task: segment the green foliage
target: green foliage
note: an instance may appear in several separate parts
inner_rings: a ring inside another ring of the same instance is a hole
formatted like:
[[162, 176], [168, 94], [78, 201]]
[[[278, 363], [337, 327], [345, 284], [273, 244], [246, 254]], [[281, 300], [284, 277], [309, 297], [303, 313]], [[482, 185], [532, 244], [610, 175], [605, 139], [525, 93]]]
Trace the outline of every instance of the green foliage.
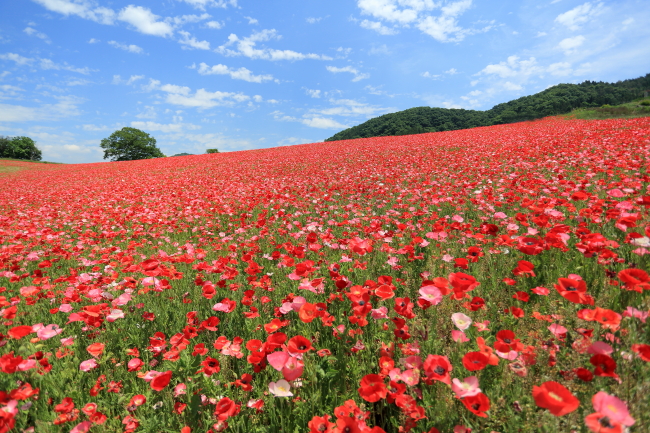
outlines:
[[412, 108], [400, 112], [383, 115], [356, 126], [344, 130], [325, 140], [331, 141], [382, 136], [392, 136], [454, 130], [539, 119], [543, 117], [568, 113], [577, 108], [584, 108], [617, 105], [631, 101], [643, 95], [644, 90], [650, 88], [650, 73], [643, 77], [612, 83], [586, 81], [579, 84], [559, 84], [536, 94], [497, 105], [486, 111], [421, 107]]
[[220, 153], [218, 149], [214, 148], [215, 149], [207, 149], [206, 152], [208, 154]]
[[193, 155], [193, 154], [182, 152], [184, 153], [180, 153], [178, 154], [172, 155], [172, 157], [179, 156], [186, 156]]
[[109, 159], [112, 161], [124, 161], [146, 159], [156, 158], [165, 156], [156, 145], [156, 140], [148, 134], [138, 129], [129, 127], [125, 127], [120, 130], [115, 132], [109, 137], [102, 140], [100, 146], [104, 151], [104, 159]]
[[0, 136], [0, 158], [9, 158], [34, 161], [40, 161], [42, 157], [41, 150], [36, 147], [36, 143], [30, 138], [25, 136], [10, 137]]
[[645, 100], [640, 102], [640, 105], [645, 106], [650, 106], [650, 100]]

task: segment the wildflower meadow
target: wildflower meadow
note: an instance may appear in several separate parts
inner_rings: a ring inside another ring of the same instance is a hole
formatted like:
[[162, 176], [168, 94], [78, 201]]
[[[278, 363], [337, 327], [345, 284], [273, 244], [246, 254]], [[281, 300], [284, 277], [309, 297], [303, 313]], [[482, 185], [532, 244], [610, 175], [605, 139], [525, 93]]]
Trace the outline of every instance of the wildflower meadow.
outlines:
[[330, 142], [227, 153], [99, 164], [56, 165], [1, 161], [0, 191], [0, 432], [280, 432], [293, 433], [646, 432], [650, 431], [650, 278], [648, 271], [650, 252], [650, 118], [599, 120], [548, 118], [538, 121], [438, 133]]

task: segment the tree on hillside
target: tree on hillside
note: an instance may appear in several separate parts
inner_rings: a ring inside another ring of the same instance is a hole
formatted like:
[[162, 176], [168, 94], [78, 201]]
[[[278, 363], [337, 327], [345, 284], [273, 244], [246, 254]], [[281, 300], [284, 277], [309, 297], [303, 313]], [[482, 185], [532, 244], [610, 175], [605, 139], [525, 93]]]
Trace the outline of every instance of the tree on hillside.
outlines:
[[218, 149], [214, 148], [210, 148], [212, 149], [207, 149], [206, 152], [208, 154], [220, 153]]
[[116, 131], [107, 138], [102, 140], [100, 146], [104, 151], [104, 159], [109, 159], [112, 161], [125, 161], [166, 157], [156, 145], [156, 140], [147, 133], [138, 129], [129, 127], [125, 127], [120, 130]]
[[36, 143], [30, 138], [25, 136], [9, 137], [0, 136], [0, 157], [36, 161], [40, 161], [42, 157], [41, 150], [36, 147]]

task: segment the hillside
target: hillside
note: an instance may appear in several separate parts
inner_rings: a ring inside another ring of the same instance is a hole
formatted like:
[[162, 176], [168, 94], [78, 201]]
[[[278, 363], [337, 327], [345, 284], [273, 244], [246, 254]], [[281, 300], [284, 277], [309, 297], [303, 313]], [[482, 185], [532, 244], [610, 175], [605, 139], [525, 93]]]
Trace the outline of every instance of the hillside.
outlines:
[[578, 84], [560, 84], [533, 95], [523, 97], [497, 105], [486, 111], [458, 109], [449, 109], [433, 107], [417, 107], [371, 119], [359, 125], [341, 131], [326, 140], [331, 141], [382, 136], [391, 136], [454, 130], [532, 120], [548, 116], [568, 113], [577, 108], [599, 107], [606, 104], [615, 105], [629, 102], [644, 95], [644, 91], [650, 90], [650, 73], [642, 77], [611, 83], [588, 81]]

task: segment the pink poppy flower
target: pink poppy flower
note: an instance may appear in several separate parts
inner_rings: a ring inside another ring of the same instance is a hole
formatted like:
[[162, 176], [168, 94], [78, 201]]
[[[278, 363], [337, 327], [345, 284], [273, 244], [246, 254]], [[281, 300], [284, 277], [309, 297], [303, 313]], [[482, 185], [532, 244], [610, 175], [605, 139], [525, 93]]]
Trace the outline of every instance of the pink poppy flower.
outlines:
[[179, 383], [174, 389], [174, 396], [176, 397], [186, 394], [186, 385], [183, 383]]
[[371, 311], [371, 315], [373, 319], [383, 319], [388, 318], [388, 308], [384, 306], [381, 307], [376, 309], [372, 309]]
[[595, 394], [592, 398], [592, 403], [595, 410], [600, 413], [608, 417], [612, 420], [626, 426], [632, 426], [636, 421], [630, 416], [626, 403], [614, 396], [601, 391]]
[[282, 379], [276, 382], [269, 382], [269, 391], [277, 397], [289, 397], [294, 395], [290, 390], [290, 384], [285, 380]]
[[423, 300], [427, 301], [433, 305], [437, 305], [442, 301], [443, 297], [442, 293], [436, 286], [432, 285], [428, 285], [420, 288], [419, 291], [420, 295], [422, 295], [418, 298]]
[[595, 355], [600, 354], [609, 355], [614, 352], [614, 350], [611, 345], [608, 344], [604, 342], [599, 341], [595, 341], [597, 342], [592, 343], [587, 350], [588, 353], [591, 354]]
[[86, 372], [98, 367], [98, 364], [95, 359], [91, 359], [81, 362], [80, 366], [80, 370]]
[[455, 377], [452, 381], [451, 387], [453, 392], [460, 398], [469, 397], [477, 395], [482, 391], [479, 387], [479, 379], [475, 376], [470, 376], [461, 381]]
[[70, 432], [71, 433], [87, 433], [92, 425], [92, 421], [83, 421], [75, 426]]
[[51, 338], [59, 334], [63, 331], [58, 325], [54, 324], [49, 324], [51, 325], [43, 326], [37, 330], [37, 336], [42, 340], [46, 340]]
[[462, 331], [465, 331], [472, 323], [472, 319], [466, 315], [462, 313], [455, 313], [451, 315], [451, 318], [455, 326]]
[[459, 343], [463, 343], [469, 341], [470, 341], [466, 336], [464, 332], [462, 331], [456, 330], [452, 330], [451, 332], [452, 338], [455, 342]]

